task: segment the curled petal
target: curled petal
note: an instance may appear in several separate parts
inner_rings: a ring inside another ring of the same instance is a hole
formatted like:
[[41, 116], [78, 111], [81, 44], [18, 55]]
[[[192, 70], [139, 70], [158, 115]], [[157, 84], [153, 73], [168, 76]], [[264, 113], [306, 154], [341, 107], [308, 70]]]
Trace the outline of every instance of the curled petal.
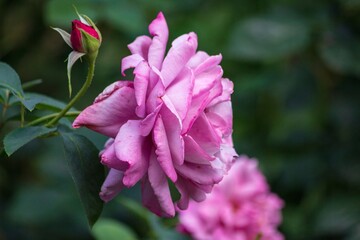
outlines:
[[122, 64], [121, 66], [122, 70], [121, 72], [124, 77], [125, 75], [125, 71], [130, 68], [134, 68], [140, 63], [144, 60], [142, 56], [138, 54], [132, 54], [134, 55], [130, 55], [122, 59]]
[[[214, 81], [213, 84], [207, 86], [206, 91], [205, 90], [205, 89], [200, 92], [202, 93], [195, 96], [193, 96], [188, 112], [184, 120], [183, 121], [183, 125], [182, 134], [187, 133], [201, 113], [202, 113], [211, 101], [222, 93], [222, 86], [220, 81]], [[197, 79], [195, 79], [196, 83]]]
[[188, 60], [187, 66], [194, 70], [202, 63], [208, 58], [209, 58], [209, 56], [206, 52], [202, 51], [197, 51], [195, 55], [193, 55], [189, 61]]
[[137, 183], [145, 174], [148, 168], [150, 148], [151, 148], [149, 139], [141, 135], [140, 120], [130, 120], [121, 127], [119, 132], [115, 139], [115, 149], [117, 158], [122, 161], [127, 163], [129, 167], [124, 173], [123, 184], [127, 187], [131, 187]]
[[227, 137], [227, 136], [231, 135], [232, 131], [232, 111], [231, 102], [229, 101], [224, 101], [226, 102], [221, 102], [213, 106], [206, 109], [207, 111], [206, 115], [209, 121], [219, 136]]
[[135, 76], [134, 81], [135, 94], [137, 105], [136, 110], [136, 114], [140, 117], [145, 117], [146, 113], [146, 100], [149, 83], [149, 77], [150, 69], [147, 63], [146, 62], [142, 62], [135, 68], [134, 73]]
[[201, 148], [191, 136], [187, 135], [184, 136], [185, 148], [185, 159], [188, 163], [189, 162], [197, 164], [209, 164], [209, 160], [210, 161], [214, 160], [214, 157], [209, 155], [208, 153]]
[[171, 154], [172, 160], [175, 165], [182, 165], [184, 161], [184, 142], [183, 138], [181, 134], [181, 130], [182, 126], [181, 121], [174, 110], [164, 101], [165, 104], [161, 109], [160, 115], [167, 121], [163, 121], [166, 132], [167, 138], [169, 143], [169, 147]]
[[154, 142], [156, 147], [155, 152], [157, 156], [157, 159], [160, 165], [167, 176], [174, 182], [177, 180], [177, 176], [173, 163], [170, 148], [166, 130], [164, 124], [163, 120], [161, 115], [158, 115], [154, 128], [153, 133]]
[[166, 94], [174, 106], [177, 112], [181, 119], [182, 120], [184, 119], [190, 106], [193, 93], [194, 83], [194, 76], [193, 71], [189, 68], [185, 67], [183, 71], [179, 74], [173, 82], [166, 90]]
[[149, 49], [151, 42], [152, 41], [150, 37], [146, 36], [139, 36], [141, 37], [137, 37], [132, 43], [128, 45], [128, 47], [132, 54], [138, 54], [144, 59], [147, 61], [148, 59], [148, 55]]
[[219, 65], [222, 59], [222, 55], [220, 53], [219, 55], [211, 56], [207, 58], [197, 66], [196, 67], [194, 71], [196, 75], [203, 72], [208, 71], [210, 69]]
[[106, 88], [102, 94], [95, 100], [94, 104], [83, 110], [73, 123], [74, 128], [85, 126], [93, 130], [110, 137], [115, 138], [121, 126], [130, 119], [137, 119], [135, 113], [136, 101], [133, 86], [131, 82], [121, 81], [113, 84]]
[[217, 84], [219, 85], [221, 84], [220, 80], [223, 74], [223, 70], [220, 66], [216, 66], [205, 72], [198, 73], [196, 76], [196, 82], [195, 80], [193, 95], [196, 96], [205, 92], [209, 91], [209, 89], [210, 89]]
[[233, 84], [229, 79], [223, 78], [221, 81], [223, 91], [222, 91], [221, 95], [220, 95], [212, 100], [208, 105], [209, 107], [214, 105], [220, 102], [226, 101], [230, 101], [231, 99], [231, 97], [230, 97], [233, 92]]
[[205, 200], [206, 196], [205, 192], [201, 189], [199, 188], [191, 181], [179, 176], [178, 180], [175, 184], [181, 195], [181, 197], [177, 203], [177, 207], [182, 210], [184, 210], [188, 208], [190, 198], [191, 198], [198, 202]]
[[212, 154], [216, 153], [219, 149], [221, 141], [221, 136], [218, 136], [218, 135], [213, 127], [206, 117], [205, 113], [202, 113], [197, 119], [188, 133], [207, 153], [212, 155]]
[[101, 188], [100, 197], [103, 201], [107, 202], [111, 200], [121, 191], [124, 186], [122, 183], [123, 176], [123, 172], [111, 168], [106, 179]]
[[105, 165], [110, 168], [116, 169], [123, 172], [124, 171], [128, 169], [129, 165], [127, 162], [124, 162], [118, 159], [116, 156], [115, 148], [113, 143], [111, 143], [111, 144], [107, 146], [105, 150], [102, 151], [100, 155], [101, 159], [101, 163]]
[[170, 85], [171, 83], [182, 70], [189, 60], [195, 53], [197, 46], [197, 37], [195, 33], [191, 33], [181, 36], [173, 42], [172, 46], [164, 60], [161, 71], [161, 74], [164, 80], [164, 86], [166, 87]]
[[150, 65], [156, 67], [157, 69], [161, 69], [162, 63], [164, 56], [166, 48], [166, 46], [168, 38], [168, 27], [164, 16], [161, 11], [157, 17], [157, 18], [153, 20], [151, 24], [149, 26], [149, 30], [150, 34], [154, 37], [150, 46], [148, 56], [148, 61]]
[[196, 164], [192, 163], [186, 162], [182, 165], [177, 167], [178, 172], [184, 177], [188, 179], [191, 179], [191, 181], [197, 183], [201, 185], [212, 185], [218, 183], [222, 178], [222, 173], [219, 171], [213, 168], [210, 164], [206, 165], [202, 164]]
[[153, 151], [152, 157], [150, 157], [150, 160], [148, 174], [148, 178], [145, 178], [142, 188], [143, 194], [143, 202], [145, 206], [146, 206], [159, 216], [172, 217], [175, 215], [175, 210], [174, 205], [172, 200], [168, 183], [166, 177], [156, 159], [156, 156]]

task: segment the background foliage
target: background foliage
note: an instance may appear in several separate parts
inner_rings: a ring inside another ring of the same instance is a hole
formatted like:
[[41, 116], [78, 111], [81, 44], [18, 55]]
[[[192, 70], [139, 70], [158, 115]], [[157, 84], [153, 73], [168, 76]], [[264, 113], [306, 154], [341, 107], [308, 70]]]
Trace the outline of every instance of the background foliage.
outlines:
[[[24, 83], [41, 77], [43, 83], [32, 89], [67, 102], [66, 66], [64, 62], [70, 50], [57, 33], [48, 26], [55, 26], [70, 30], [70, 21], [76, 17], [71, 4], [76, 4], [79, 11], [93, 18], [101, 30], [104, 39], [98, 60], [95, 78], [89, 92], [76, 107], [81, 109], [88, 105], [101, 90], [113, 81], [121, 78], [120, 69], [121, 58], [129, 54], [125, 46], [140, 34], [147, 34], [147, 26], [160, 10], [164, 12], [170, 29], [170, 39], [190, 31], [197, 32], [199, 39], [199, 48], [213, 54], [222, 53], [225, 76], [235, 82], [235, 92], [233, 96], [234, 120], [234, 139], [237, 151], [259, 159], [260, 166], [269, 180], [272, 190], [287, 202], [283, 212], [283, 223], [280, 229], [287, 239], [340, 239], [353, 240], [360, 239], [360, 78], [360, 0], [354, 0], [292, 0], [184, 0], [180, 1], [158, 0], [0, 0], [0, 60], [9, 64], [17, 71]], [[106, 206], [102, 217], [91, 233], [87, 226], [86, 220], [64, 159], [62, 148], [55, 139], [44, 141], [34, 141], [8, 159], [3, 152], [0, 156], [0, 239], [138, 239], [178, 239], [185, 238], [173, 232], [176, 220], [162, 220], [150, 215], [129, 198], [139, 199], [139, 189], [127, 190], [118, 198]], [[77, 63], [73, 71], [73, 81], [75, 91], [81, 85], [86, 73], [86, 65]], [[96, 146], [101, 148], [105, 138], [81, 129], [82, 134], [92, 137]], [[14, 124], [0, 125], [0, 138], [14, 127]]]

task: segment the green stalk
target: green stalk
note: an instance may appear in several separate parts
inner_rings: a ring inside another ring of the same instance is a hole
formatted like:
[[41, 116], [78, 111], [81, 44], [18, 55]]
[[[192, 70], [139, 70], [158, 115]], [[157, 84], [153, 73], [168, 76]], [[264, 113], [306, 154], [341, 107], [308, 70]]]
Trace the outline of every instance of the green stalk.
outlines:
[[87, 77], [85, 83], [76, 95], [67, 105], [62, 111], [57, 114], [57, 116], [44, 126], [49, 127], [50, 127], [56, 124], [71, 108], [76, 102], [77, 101], [84, 95], [88, 88], [90, 86], [94, 75], [95, 63], [96, 56], [94, 57], [90, 57], [88, 58], [89, 62], [89, 65]]
[[[35, 121], [29, 122], [27, 125], [26, 123], [26, 127], [36, 125], [42, 122], [46, 121], [55, 117], [59, 114], [57, 113], [52, 113], [54, 114], [50, 114], [39, 118], [34, 120]], [[79, 115], [80, 113], [80, 111], [70, 111], [72, 112], [68, 112], [63, 116], [70, 117], [75, 116], [75, 117]]]

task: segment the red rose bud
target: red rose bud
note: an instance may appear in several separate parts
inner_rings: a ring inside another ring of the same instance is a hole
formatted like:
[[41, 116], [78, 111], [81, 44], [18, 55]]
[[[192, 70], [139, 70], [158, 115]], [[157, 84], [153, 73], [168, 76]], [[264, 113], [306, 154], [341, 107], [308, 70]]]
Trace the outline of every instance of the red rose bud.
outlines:
[[98, 29], [93, 26], [88, 25], [84, 23], [79, 20], [76, 20], [72, 21], [72, 29], [70, 39], [73, 50], [83, 53], [92, 53], [98, 50], [99, 47], [101, 42], [101, 36], [99, 32], [98, 33]]

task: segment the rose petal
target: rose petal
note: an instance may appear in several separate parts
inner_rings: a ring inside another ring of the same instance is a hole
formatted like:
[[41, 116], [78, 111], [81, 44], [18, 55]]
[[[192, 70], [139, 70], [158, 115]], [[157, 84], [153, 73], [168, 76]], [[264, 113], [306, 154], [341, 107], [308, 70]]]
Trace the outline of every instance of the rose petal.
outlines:
[[166, 98], [162, 98], [166, 101], [164, 101], [165, 105], [161, 108], [161, 112], [160, 113], [164, 120], [165, 118], [164, 125], [166, 132], [172, 159], [174, 164], [177, 165], [182, 165], [184, 161], [184, 143], [183, 138], [181, 134], [181, 129], [182, 127], [180, 119], [172, 109], [167, 106], [169, 106], [166, 100]]
[[212, 155], [218, 151], [220, 146], [221, 140], [221, 136], [218, 136], [218, 135], [208, 120], [205, 114], [206, 113], [201, 113], [200, 115], [194, 123], [192, 127], [188, 133], [195, 141], [203, 149], [210, 155]]
[[229, 101], [224, 101], [226, 102], [221, 102], [211, 107], [207, 108], [206, 109], [206, 115], [209, 121], [215, 130], [218, 134], [218, 136], [226, 137], [232, 134], [232, 109], [231, 102]]
[[[175, 215], [175, 210], [174, 205], [172, 200], [168, 183], [165, 175], [163, 171], [157, 161], [154, 151], [151, 158], [150, 156], [150, 160], [148, 174], [148, 180], [146, 179], [148, 182], [143, 185], [143, 187], [152, 189], [144, 189], [143, 195], [143, 199], [144, 205], [148, 207], [159, 216], [172, 217]], [[149, 192], [151, 194], [145, 194]]]
[[220, 53], [219, 55], [211, 56], [206, 59], [197, 66], [194, 71], [196, 76], [198, 74], [199, 74], [219, 65], [222, 59], [222, 55]]
[[208, 58], [209, 58], [209, 56], [206, 52], [202, 51], [197, 51], [195, 55], [193, 55], [189, 61], [188, 60], [187, 66], [193, 69], [194, 70], [202, 63]]
[[100, 197], [103, 201], [107, 202], [111, 200], [121, 191], [124, 186], [122, 182], [123, 176], [123, 172], [111, 168], [101, 188]]
[[[190, 107], [184, 120], [183, 121], [183, 125], [182, 134], [183, 134], [187, 133], [192, 126], [195, 121], [202, 112], [204, 111], [208, 104], [211, 101], [222, 93], [222, 86], [220, 81], [214, 81], [213, 84], [208, 86], [206, 91], [202, 89], [201, 93], [196, 96], [193, 96]], [[195, 79], [196, 83], [197, 79]]]
[[186, 67], [184, 69], [176, 78], [166, 90], [166, 94], [174, 106], [179, 115], [182, 121], [184, 119], [190, 106], [193, 93], [194, 83], [194, 78], [193, 71]]
[[215, 98], [210, 102], [208, 106], [212, 106], [220, 102], [226, 101], [230, 101], [231, 99], [231, 97], [230, 97], [233, 92], [233, 84], [229, 79], [223, 78], [221, 81], [223, 92], [222, 90], [222, 94]]
[[129, 168], [124, 172], [123, 184], [127, 187], [131, 187], [137, 183], [144, 175], [148, 168], [148, 164], [150, 148], [150, 139], [145, 137], [141, 136], [140, 120], [130, 120], [121, 127], [119, 132], [115, 139], [115, 147], [116, 155], [118, 159], [129, 164]]
[[193, 95], [196, 96], [203, 93], [207, 91], [217, 84], [220, 84], [220, 80], [223, 74], [223, 70], [220, 66], [216, 66], [205, 72], [197, 73], [195, 82], [194, 86]]
[[155, 152], [157, 156], [157, 159], [160, 165], [167, 176], [174, 182], [177, 180], [177, 176], [173, 163], [166, 131], [162, 117], [162, 115], [158, 115], [157, 119], [155, 123], [153, 131], [153, 135], [154, 143], [156, 147]]
[[164, 104], [160, 104], [153, 112], [148, 115], [142, 120], [140, 125], [141, 129], [141, 135], [144, 136], [148, 136], [153, 129], [155, 122], [155, 121], [157, 118], [159, 112], [163, 105]]
[[142, 118], [146, 116], [146, 100], [149, 83], [149, 75], [150, 69], [147, 63], [146, 62], [142, 62], [135, 68], [134, 73], [135, 76], [134, 81], [135, 95], [137, 104], [136, 111], [135, 109], [137, 116], [138, 116]]
[[197, 37], [195, 33], [191, 33], [178, 37], [182, 40], [175, 40], [172, 45], [167, 55], [164, 60], [161, 71], [161, 74], [164, 80], [164, 86], [166, 87], [170, 85], [171, 83], [182, 70], [189, 60], [195, 53], [197, 46]]
[[107, 166], [107, 167], [116, 169], [123, 172], [124, 171], [129, 168], [129, 164], [118, 159], [116, 156], [115, 148], [113, 143], [111, 143], [111, 144], [107, 146], [105, 150], [102, 151], [100, 155], [101, 159], [101, 163]]
[[161, 11], [157, 17], [157, 18], [153, 20], [151, 24], [149, 26], [149, 31], [152, 36], [154, 36], [152, 40], [152, 42], [149, 49], [148, 60], [149, 64], [157, 68], [157, 69], [161, 69], [162, 63], [166, 49], [166, 46], [168, 38], [168, 27], [164, 16]]
[[132, 54], [138, 54], [144, 59], [147, 61], [149, 49], [150, 45], [152, 41], [150, 37], [146, 36], [138, 36], [130, 45], [129, 43], [128, 47]]
[[188, 209], [187, 208], [189, 203], [190, 197], [196, 201], [200, 202], [201, 201], [205, 200], [206, 196], [205, 192], [200, 189], [193, 184], [193, 182], [186, 179], [180, 176], [175, 184], [181, 195], [181, 197], [177, 203], [178, 208], [182, 210]]
[[129, 119], [137, 119], [135, 112], [136, 103], [135, 100], [134, 90], [131, 82], [123, 81], [119, 81], [107, 87], [101, 95], [95, 100], [94, 104], [88, 107], [80, 113], [80, 115], [73, 121], [73, 127], [76, 128], [83, 126], [87, 127], [95, 131], [113, 138], [116, 136], [121, 126]]
[[197, 164], [209, 164], [209, 160], [210, 161], [214, 160], [214, 157], [210, 156], [207, 152], [202, 149], [191, 136], [187, 135], [184, 136], [185, 148], [185, 159], [188, 163], [189, 162]]
[[121, 72], [124, 77], [125, 75], [125, 73], [124, 72], [128, 69], [137, 67], [144, 59], [141, 55], [137, 54], [132, 54], [122, 59], [121, 68], [122, 69]]
[[202, 164], [196, 164], [188, 162], [184, 162], [184, 164], [180, 166], [177, 166], [177, 170], [180, 175], [188, 179], [191, 179], [191, 181], [202, 185], [212, 185], [219, 182], [222, 178], [222, 174], [217, 170], [213, 168], [210, 164], [206, 165]]

